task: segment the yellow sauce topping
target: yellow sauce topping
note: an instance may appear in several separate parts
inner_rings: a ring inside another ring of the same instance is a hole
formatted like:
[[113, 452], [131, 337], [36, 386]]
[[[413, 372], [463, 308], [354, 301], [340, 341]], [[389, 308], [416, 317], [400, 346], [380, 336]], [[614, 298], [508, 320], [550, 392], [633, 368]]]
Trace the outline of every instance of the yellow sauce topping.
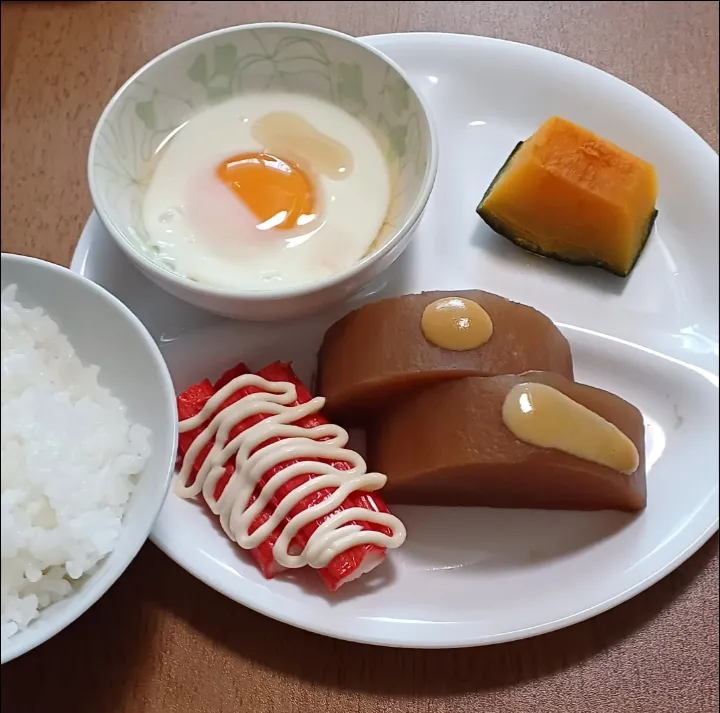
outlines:
[[559, 450], [582, 459], [593, 462], [625, 474], [632, 474], [639, 466], [639, 455], [634, 443], [613, 424], [556, 389], [544, 384], [530, 382], [517, 385], [511, 389], [504, 401], [502, 415], [505, 425], [520, 440], [539, 447]]
[[272, 112], [255, 121], [252, 127], [252, 137], [261, 144], [264, 150], [292, 161], [302, 166], [310, 166], [314, 172], [335, 180], [343, 180], [351, 174], [353, 169], [353, 156], [349, 149], [331, 137], [318, 131], [300, 115], [289, 112]]
[[489, 340], [493, 332], [493, 324], [489, 315], [480, 305], [473, 301], [458, 297], [446, 297], [431, 303], [424, 310], [421, 321], [421, 325], [424, 336], [430, 342], [441, 348], [454, 351], [463, 351], [478, 348]]

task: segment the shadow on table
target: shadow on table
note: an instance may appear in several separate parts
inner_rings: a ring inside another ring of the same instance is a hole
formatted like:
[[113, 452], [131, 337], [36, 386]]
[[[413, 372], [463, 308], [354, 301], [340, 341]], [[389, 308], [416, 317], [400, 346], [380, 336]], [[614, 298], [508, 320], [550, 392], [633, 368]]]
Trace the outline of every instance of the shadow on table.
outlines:
[[[715, 538], [681, 568], [636, 598], [596, 618], [563, 630], [525, 641], [461, 650], [414, 650], [373, 647], [328, 639], [292, 628], [257, 614], [206, 588], [203, 584], [187, 575], [184, 581], [182, 596], [178, 596], [175, 573], [158, 572], [147, 594], [159, 598], [159, 604], [217, 643], [265, 667], [327, 687], [383, 694], [440, 696], [500, 688], [547, 676], [580, 663], [631, 635], [654, 617], [680, 595], [717, 552], [718, 542]], [[177, 566], [163, 558], [163, 568], [173, 569]]]
[[159, 627], [166, 611], [218, 645], [261, 666], [329, 688], [391, 695], [440, 696], [500, 688], [551, 675], [586, 660], [641, 628], [680, 594], [718, 551], [716, 538], [687, 563], [648, 591], [600, 617], [554, 633], [526, 641], [472, 649], [427, 651], [377, 648], [328, 639], [291, 628], [246, 609], [215, 592], [185, 572], [150, 545], [146, 546], [127, 572], [95, 606], [68, 629], [34, 651], [2, 667], [2, 710], [14, 713], [44, 713], [55, 708], [58, 701], [65, 701], [75, 713], [109, 713], [119, 710], [142, 710], [142, 691], [167, 660], [167, 632]]

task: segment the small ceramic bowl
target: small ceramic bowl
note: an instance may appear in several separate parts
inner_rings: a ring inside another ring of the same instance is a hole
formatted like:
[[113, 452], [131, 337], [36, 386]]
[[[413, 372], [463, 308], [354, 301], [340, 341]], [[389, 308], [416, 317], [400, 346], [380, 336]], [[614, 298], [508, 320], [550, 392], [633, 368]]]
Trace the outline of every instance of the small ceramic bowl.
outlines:
[[93, 573], [80, 580], [71, 594], [47, 608], [28, 626], [2, 642], [1, 659], [5, 663], [43, 643], [75, 620], [100, 598], [125, 570], [146, 540], [167, 493], [174, 469], [177, 439], [177, 420], [174, 389], [169, 372], [157, 346], [137, 317], [117, 299], [97, 285], [59, 266], [33, 258], [2, 253], [2, 288], [17, 284], [17, 300], [25, 307], [41, 307], [68, 338], [79, 358], [86, 364], [94, 364], [100, 367], [98, 381], [124, 403], [133, 422], [146, 426], [151, 430], [151, 454], [130, 498], [122, 522], [122, 531], [113, 551], [101, 562]]
[[[159, 55], [131, 77], [114, 95], [98, 121], [90, 146], [88, 169], [90, 191], [98, 215], [119, 247], [148, 278], [176, 297], [217, 314], [251, 320], [274, 320], [309, 314], [355, 294], [388, 267], [407, 246], [429, 198], [437, 171], [437, 140], [427, 106], [396, 64], [358, 39], [330, 30], [297, 24], [271, 23], [227, 28], [191, 39]], [[336, 104], [371, 127], [386, 156], [393, 182], [394, 195], [384, 227], [374, 244], [374, 249], [353, 267], [329, 278], [293, 289], [252, 291], [218, 289], [183, 277], [162, 264], [150, 246], [141, 216], [144, 192], [148, 187], [162, 143], [198, 110], [244, 92], [267, 90], [310, 94]]]

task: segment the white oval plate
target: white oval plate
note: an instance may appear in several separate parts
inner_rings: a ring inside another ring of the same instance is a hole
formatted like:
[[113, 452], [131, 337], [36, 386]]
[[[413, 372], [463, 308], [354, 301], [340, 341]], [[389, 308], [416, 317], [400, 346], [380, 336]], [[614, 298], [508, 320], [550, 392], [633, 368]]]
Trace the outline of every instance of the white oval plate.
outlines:
[[[478, 37], [429, 34], [375, 36], [367, 40], [402, 64], [430, 101], [440, 136], [440, 167], [435, 190], [412, 247], [384, 278], [356, 300], [429, 289], [483, 288], [538, 307], [559, 322], [572, 344], [578, 380], [615, 391], [642, 409], [647, 425], [649, 499], [647, 511], [636, 517], [621, 514], [397, 507], [408, 526], [409, 540], [375, 573], [332, 596], [326, 595], [311, 571], [266, 582], [245, 555], [225, 539], [202, 507], [170, 495], [154, 529], [154, 541], [185, 569], [234, 600], [281, 621], [330, 636], [376, 644], [416, 647], [458, 647], [500, 642], [543, 633], [596, 615], [642, 591], [684, 561], [718, 529], [718, 157], [691, 129], [655, 101], [616, 78], [574, 60], [536, 48]], [[594, 269], [573, 267], [529, 255], [492, 233], [473, 212], [487, 185], [517, 141], [525, 139], [553, 113], [578, 122], [653, 162], [658, 171], [661, 190], [657, 227], [632, 276], [625, 281]], [[72, 267], [114, 292], [141, 317], [162, 347], [178, 389], [243, 359], [256, 369], [275, 359], [295, 359], [301, 376], [310, 379], [321, 334], [336, 315], [323, 315], [284, 326], [225, 322], [188, 307], [159, 291], [131, 268], [92, 215], [79, 243]]]

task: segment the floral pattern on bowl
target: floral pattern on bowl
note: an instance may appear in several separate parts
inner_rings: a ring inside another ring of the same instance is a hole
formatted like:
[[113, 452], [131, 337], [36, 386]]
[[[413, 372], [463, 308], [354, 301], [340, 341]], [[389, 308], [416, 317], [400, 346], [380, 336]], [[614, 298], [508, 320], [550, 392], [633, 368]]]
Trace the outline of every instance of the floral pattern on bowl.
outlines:
[[89, 169], [95, 204], [118, 232], [130, 239], [135, 247], [154, 259], [142, 221], [142, 204], [160, 149], [191, 116], [204, 107], [242, 93], [279, 90], [313, 95], [339, 106], [362, 121], [372, 131], [385, 154], [394, 188], [388, 216], [372, 250], [384, 243], [412, 212], [426, 179], [430, 159], [431, 131], [423, 105], [401, 74], [372, 49], [345, 36], [316, 29], [284, 25], [267, 25], [260, 27], [238, 27], [206, 35], [179, 46], [158, 57], [129, 80], [111, 102], [99, 122], [91, 147]]

